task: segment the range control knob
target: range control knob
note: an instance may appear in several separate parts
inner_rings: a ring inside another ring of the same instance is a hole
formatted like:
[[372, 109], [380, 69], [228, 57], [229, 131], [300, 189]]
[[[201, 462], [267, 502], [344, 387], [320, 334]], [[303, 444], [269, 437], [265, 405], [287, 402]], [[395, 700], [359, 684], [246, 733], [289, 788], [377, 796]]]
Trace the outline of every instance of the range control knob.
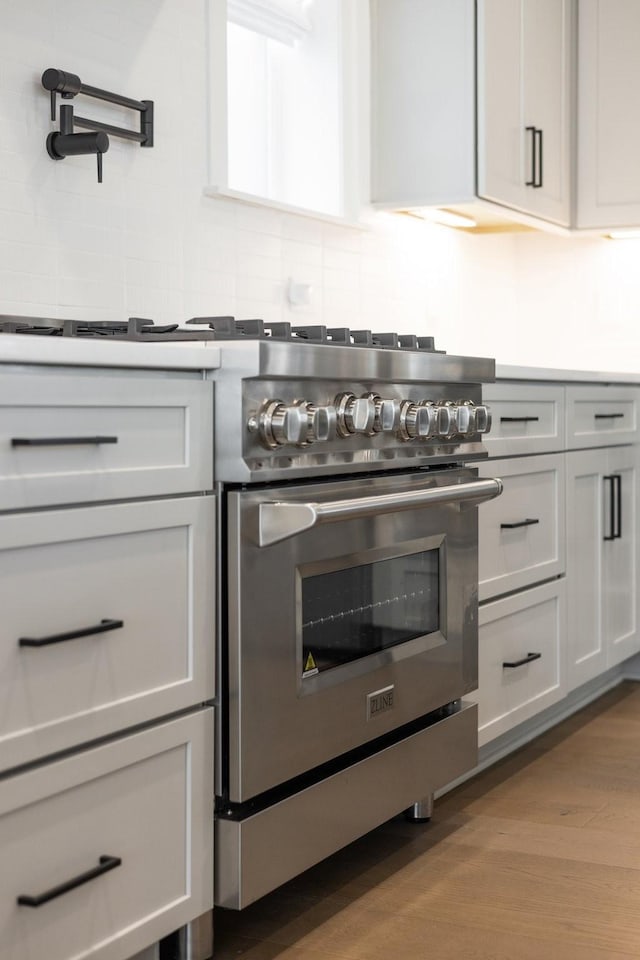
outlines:
[[290, 404], [285, 404], [279, 400], [271, 400], [263, 402], [256, 416], [251, 417], [248, 422], [248, 429], [252, 432], [257, 432], [262, 445], [269, 449], [274, 449], [280, 446], [289, 445], [302, 445], [309, 442], [309, 422], [308, 403], [303, 400], [297, 400]]
[[458, 409], [457, 405], [450, 401], [438, 404], [437, 408], [438, 426], [437, 431], [440, 437], [447, 439], [452, 437], [458, 433], [458, 427], [457, 423], [458, 417]]
[[348, 437], [355, 434], [364, 434], [369, 436], [373, 434], [376, 417], [376, 407], [373, 395], [369, 394], [358, 398], [352, 393], [344, 393], [337, 396], [335, 400], [336, 418], [336, 427], [338, 435], [342, 437]]
[[418, 403], [404, 401], [401, 408], [399, 432], [400, 439], [411, 440], [416, 438], [425, 439], [433, 437], [438, 431], [438, 424], [437, 409], [432, 403], [427, 401]]
[[475, 432], [475, 407], [471, 402], [462, 400], [456, 405], [456, 432], [461, 436], [467, 436]]
[[400, 426], [402, 401], [398, 399], [394, 399], [382, 398], [378, 395], [373, 393], [368, 395], [375, 405], [375, 417], [373, 427], [374, 433], [396, 433]]
[[481, 434], [490, 432], [492, 419], [489, 407], [482, 405], [475, 406], [475, 431]]
[[337, 419], [335, 407], [331, 405], [323, 406], [317, 406], [310, 403], [307, 408], [308, 414], [308, 429], [307, 438], [308, 442], [322, 442], [327, 441], [335, 436]]

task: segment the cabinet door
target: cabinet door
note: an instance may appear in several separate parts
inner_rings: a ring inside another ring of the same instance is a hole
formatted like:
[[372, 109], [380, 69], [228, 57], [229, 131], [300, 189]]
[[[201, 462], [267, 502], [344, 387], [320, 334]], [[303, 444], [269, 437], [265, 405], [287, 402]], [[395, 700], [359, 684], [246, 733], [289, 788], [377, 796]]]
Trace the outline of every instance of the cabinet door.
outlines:
[[510, 0], [478, 0], [477, 12], [478, 169], [478, 192], [481, 197], [521, 209], [526, 205], [523, 171], [523, 155], [524, 133], [522, 126], [522, 16], [521, 3]]
[[570, 133], [568, 117], [571, 61], [570, 31], [572, 14], [572, 0], [482, 0], [478, 5], [478, 190], [480, 196], [567, 226], [570, 217], [569, 170]]
[[636, 225], [640, 222], [640, 177], [638, 173], [638, 156], [640, 152], [640, 120], [638, 112], [640, 97], [640, 4], [635, 0], [579, 0], [578, 67], [578, 155], [577, 227], [604, 227]]
[[607, 646], [607, 666], [613, 666], [640, 650], [640, 639], [637, 620], [638, 552], [638, 500], [639, 464], [638, 447], [627, 447], [608, 451], [607, 472], [603, 478], [605, 506], [605, 538], [612, 538], [603, 540], [604, 610], [604, 634]]
[[603, 477], [607, 470], [607, 450], [584, 451], [566, 454], [567, 468], [567, 574], [568, 648], [568, 690], [574, 689], [604, 671], [607, 665], [607, 654], [603, 632], [603, 541], [604, 531]]

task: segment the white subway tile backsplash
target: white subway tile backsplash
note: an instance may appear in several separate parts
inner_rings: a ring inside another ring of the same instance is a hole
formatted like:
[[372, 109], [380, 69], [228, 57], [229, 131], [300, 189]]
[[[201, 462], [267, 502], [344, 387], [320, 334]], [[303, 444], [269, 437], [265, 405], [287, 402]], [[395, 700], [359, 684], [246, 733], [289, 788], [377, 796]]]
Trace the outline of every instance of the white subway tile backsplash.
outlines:
[[330, 269], [325, 267], [322, 272], [323, 280], [323, 286], [328, 290], [354, 294], [358, 292], [360, 288], [360, 277], [359, 272], [351, 269]]
[[271, 236], [265, 233], [259, 233], [239, 228], [236, 232], [236, 243], [239, 254], [244, 255], [256, 255], [263, 257], [277, 258], [282, 256], [282, 241], [279, 236]]
[[323, 250], [321, 245], [309, 243], [294, 240], [284, 239], [282, 245], [282, 253], [285, 264], [291, 262], [308, 265], [312, 267], [321, 267], [323, 260]]
[[9, 271], [26, 275], [56, 276], [58, 267], [58, 252], [55, 245], [49, 245], [0, 240], [0, 268]]
[[[30, 272], [13, 272], [8, 270], [0, 269], [0, 289], [3, 301], [18, 301], [23, 298], [34, 304], [52, 304], [57, 302], [56, 289], [57, 281], [55, 277], [38, 275]], [[7, 312], [3, 307], [0, 312]], [[28, 296], [24, 295], [28, 290]]]
[[281, 259], [277, 257], [270, 257], [254, 255], [239, 252], [237, 259], [237, 270], [239, 282], [245, 277], [253, 277], [274, 280], [279, 280], [281, 277]]

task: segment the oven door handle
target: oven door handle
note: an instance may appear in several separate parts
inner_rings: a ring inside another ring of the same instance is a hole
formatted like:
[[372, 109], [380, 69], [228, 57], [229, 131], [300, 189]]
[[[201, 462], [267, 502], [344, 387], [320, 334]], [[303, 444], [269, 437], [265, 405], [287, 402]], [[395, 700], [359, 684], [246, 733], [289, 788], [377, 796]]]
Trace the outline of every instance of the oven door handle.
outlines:
[[500, 479], [483, 479], [466, 482], [417, 490], [319, 503], [267, 502], [259, 505], [258, 544], [262, 547], [271, 545], [307, 530], [321, 523], [345, 520], [449, 503], [459, 504], [489, 500], [501, 495], [503, 484]]

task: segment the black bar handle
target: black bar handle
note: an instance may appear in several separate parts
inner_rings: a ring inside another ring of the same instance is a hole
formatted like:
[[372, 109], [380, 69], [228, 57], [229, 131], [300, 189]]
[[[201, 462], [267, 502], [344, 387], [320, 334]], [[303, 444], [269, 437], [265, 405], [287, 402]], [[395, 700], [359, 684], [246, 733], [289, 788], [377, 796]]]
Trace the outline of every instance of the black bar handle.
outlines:
[[534, 525], [540, 523], [539, 519], [528, 518], [524, 520], [519, 522], [510, 522], [501, 523], [500, 526], [501, 529], [514, 529]]
[[124, 625], [124, 621], [111, 619], [102, 619], [99, 624], [94, 625], [84, 628], [59, 634], [51, 635], [40, 638], [28, 638], [23, 637], [18, 640], [18, 645], [22, 647], [40, 647], [88, 636], [99, 634], [113, 630], [122, 628]]
[[[534, 189], [543, 187], [543, 130], [539, 128], [534, 131], [534, 140], [537, 141], [538, 163], [537, 178], [533, 184]], [[535, 149], [535, 142], [534, 144], [534, 151]]]
[[118, 442], [118, 436], [83, 436], [79, 437], [25, 438], [20, 437], [11, 439], [11, 447], [32, 446], [93, 445], [110, 444], [114, 444]]
[[501, 423], [510, 422], [514, 423], [517, 422], [538, 422], [540, 418], [537, 416], [523, 416], [519, 417], [501, 416], [500, 421]]
[[624, 418], [625, 414], [621, 412], [617, 413], [601, 414], [594, 414], [594, 419], [613, 419]]
[[616, 539], [616, 494], [615, 475], [606, 475], [602, 477], [604, 481], [610, 484], [609, 489], [609, 534], [603, 536], [603, 541], [611, 541]]
[[535, 187], [536, 185], [536, 128], [533, 126], [526, 126], [525, 130], [532, 133], [531, 144], [531, 179], [525, 181], [525, 185]]
[[523, 659], [516, 661], [509, 661], [501, 663], [503, 668], [516, 668], [534, 661], [541, 658], [542, 654], [539, 652], [530, 652]]
[[61, 884], [35, 896], [21, 894], [17, 898], [17, 904], [35, 908], [72, 890], [106, 873], [122, 864], [122, 858], [102, 854], [99, 858], [99, 865]]
[[622, 535], [622, 489], [621, 485], [622, 477], [620, 474], [614, 474], [614, 484], [616, 491], [617, 513], [617, 519], [614, 531], [614, 538], [621, 539]]

